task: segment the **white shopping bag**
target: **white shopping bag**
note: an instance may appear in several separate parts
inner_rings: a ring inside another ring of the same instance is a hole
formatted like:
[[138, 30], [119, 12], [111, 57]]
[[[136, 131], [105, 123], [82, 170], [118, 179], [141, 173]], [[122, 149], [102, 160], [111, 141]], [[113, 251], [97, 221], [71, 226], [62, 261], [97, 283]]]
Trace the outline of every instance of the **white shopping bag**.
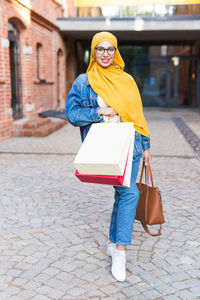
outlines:
[[[126, 187], [130, 187], [130, 183], [132, 167], [133, 148], [133, 144], [134, 138], [135, 137], [133, 136], [129, 147], [128, 154], [126, 161], [124, 172], [125, 173], [121, 176], [115, 175], [105, 175], [85, 174], [80, 174], [76, 169], [75, 175], [80, 181], [85, 182], [91, 183], [102, 184], [118, 186]], [[133, 134], [134, 136], [134, 131], [133, 130]]]
[[[74, 161], [74, 165], [80, 174], [110, 175], [118, 175], [122, 176], [124, 172], [126, 161], [131, 142], [133, 146], [134, 141], [135, 131], [132, 122], [127, 122], [125, 123], [104, 123], [92, 124], [92, 125], [77, 155]], [[131, 147], [130, 151], [133, 151], [133, 147]], [[131, 159], [131, 166], [132, 164], [132, 157]]]
[[128, 155], [128, 159], [126, 168], [125, 175], [123, 183], [124, 188], [125, 187], [130, 187], [130, 183], [132, 168], [133, 154], [134, 144], [135, 132], [135, 128], [132, 132], [132, 136], [130, 142], [130, 146]]

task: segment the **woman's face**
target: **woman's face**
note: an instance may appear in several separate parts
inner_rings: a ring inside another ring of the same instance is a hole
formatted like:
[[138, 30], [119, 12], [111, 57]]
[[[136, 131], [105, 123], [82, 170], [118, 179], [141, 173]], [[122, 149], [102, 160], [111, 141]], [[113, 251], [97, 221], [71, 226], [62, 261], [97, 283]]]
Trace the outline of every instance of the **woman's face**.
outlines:
[[115, 53], [116, 49], [114, 48], [113, 44], [107, 41], [102, 41], [104, 42], [100, 42], [95, 48], [95, 58], [98, 64], [103, 67], [105, 68], [110, 66], [111, 65], [112, 65], [115, 55]]

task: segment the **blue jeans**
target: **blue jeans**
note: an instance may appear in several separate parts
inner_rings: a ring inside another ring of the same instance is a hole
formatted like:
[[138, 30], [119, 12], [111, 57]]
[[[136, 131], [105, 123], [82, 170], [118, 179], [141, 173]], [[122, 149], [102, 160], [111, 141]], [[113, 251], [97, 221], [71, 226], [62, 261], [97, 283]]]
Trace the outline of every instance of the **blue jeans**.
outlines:
[[115, 192], [115, 200], [111, 217], [109, 237], [110, 241], [119, 245], [127, 246], [131, 244], [131, 240], [133, 229], [133, 225], [135, 217], [137, 205], [139, 198], [139, 192], [136, 183], [137, 176], [139, 167], [140, 159], [132, 162], [132, 166], [131, 183], [129, 188], [124, 187], [114, 186]]

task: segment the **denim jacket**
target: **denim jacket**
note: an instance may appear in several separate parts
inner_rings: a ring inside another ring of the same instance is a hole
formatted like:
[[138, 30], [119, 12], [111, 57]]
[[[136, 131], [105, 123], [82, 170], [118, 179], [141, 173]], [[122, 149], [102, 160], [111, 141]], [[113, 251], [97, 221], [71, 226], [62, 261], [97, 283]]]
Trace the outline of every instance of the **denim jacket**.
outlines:
[[[89, 83], [87, 73], [79, 75], [73, 84], [71, 89], [68, 95], [66, 103], [66, 112], [67, 118], [72, 125], [80, 127], [81, 139], [84, 140], [89, 130], [92, 123], [103, 122], [103, 116], [99, 115], [98, 110], [99, 106], [97, 100], [98, 95], [94, 92]], [[149, 138], [140, 134], [137, 132], [135, 132], [135, 138], [134, 147], [133, 160], [137, 160], [142, 157], [142, 150], [150, 148]]]

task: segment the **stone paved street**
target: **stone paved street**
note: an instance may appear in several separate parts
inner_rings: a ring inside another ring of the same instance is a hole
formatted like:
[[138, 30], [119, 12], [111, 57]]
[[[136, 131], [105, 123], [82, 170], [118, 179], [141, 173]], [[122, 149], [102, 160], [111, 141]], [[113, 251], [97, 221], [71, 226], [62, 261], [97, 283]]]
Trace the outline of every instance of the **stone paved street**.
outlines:
[[80, 145], [79, 129], [68, 125], [50, 136], [43, 138], [13, 138], [0, 143], [0, 289], [0, 300], [94, 299], [108, 299], [112, 300], [119, 299], [147, 300], [152, 299], [163, 300], [189, 299], [200, 299], [200, 220], [199, 216], [200, 196], [200, 157], [186, 140], [174, 122], [172, 118], [181, 118], [189, 128], [195, 132], [200, 140], [200, 116], [197, 111], [181, 110], [172, 111], [153, 109], [145, 110], [152, 139], [152, 152], [153, 156], [152, 169], [155, 183], [162, 192], [163, 204], [166, 221], [160, 237], [151, 237], [145, 233], [139, 222], [135, 221], [132, 244], [127, 251], [127, 280], [122, 283], [115, 281], [110, 272], [111, 260], [105, 253], [110, 217], [113, 201], [113, 187], [81, 183], [74, 177], [74, 168], [72, 163]]

